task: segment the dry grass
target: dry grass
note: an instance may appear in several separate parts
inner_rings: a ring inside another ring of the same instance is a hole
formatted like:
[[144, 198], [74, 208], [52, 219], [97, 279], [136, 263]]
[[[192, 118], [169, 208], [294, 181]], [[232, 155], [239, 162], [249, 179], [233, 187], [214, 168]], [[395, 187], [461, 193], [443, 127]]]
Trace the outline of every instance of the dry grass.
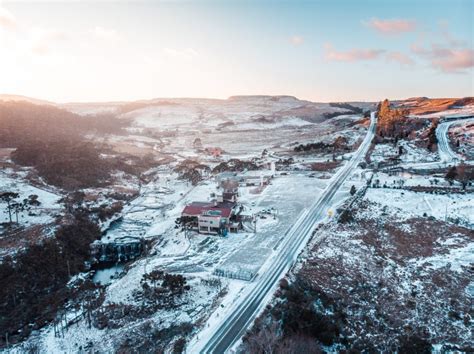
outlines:
[[330, 161], [326, 162], [316, 162], [311, 164], [310, 166], [312, 171], [322, 172], [329, 171], [333, 170], [341, 165], [341, 161]]
[[0, 237], [0, 257], [15, 253], [31, 244], [35, 243], [41, 240], [45, 235], [45, 230], [47, 227], [47, 225], [35, 225], [27, 228], [19, 227], [9, 227], [4, 231]]

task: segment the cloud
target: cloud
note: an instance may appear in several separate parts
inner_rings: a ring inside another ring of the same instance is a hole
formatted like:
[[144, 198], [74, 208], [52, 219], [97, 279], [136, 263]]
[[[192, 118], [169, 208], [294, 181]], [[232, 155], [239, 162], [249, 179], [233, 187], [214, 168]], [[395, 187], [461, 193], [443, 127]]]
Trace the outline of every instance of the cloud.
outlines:
[[304, 43], [304, 39], [303, 37], [298, 35], [295, 35], [290, 38], [291, 45], [292, 44], [298, 46]]
[[365, 24], [380, 33], [386, 35], [398, 35], [403, 33], [415, 31], [416, 27], [416, 22], [412, 20], [402, 19], [387, 19], [385, 20], [374, 18], [369, 21]]
[[11, 12], [10, 12], [6, 9], [0, 6], [0, 28], [11, 31], [14, 31], [18, 29], [19, 25], [16, 19]]
[[410, 66], [414, 65], [414, 60], [409, 56], [403, 53], [396, 51], [392, 52], [387, 52], [386, 57], [387, 61], [392, 62], [396, 62], [400, 64], [402, 66]]
[[445, 41], [444, 43], [432, 43], [430, 44], [424, 43], [424, 38], [421, 38], [416, 42], [411, 45], [411, 51], [422, 59], [427, 60], [430, 65], [435, 69], [447, 73], [462, 73], [471, 68], [474, 67], [474, 50], [469, 47], [462, 47], [463, 42], [451, 37], [443, 37]]
[[435, 53], [431, 61], [432, 66], [444, 72], [451, 73], [460, 73], [467, 69], [474, 67], [474, 50], [470, 49], [447, 49], [443, 51], [438, 51], [436, 55]]
[[144, 55], [143, 57], [143, 61], [148, 64], [155, 64], [155, 62], [152, 57], [148, 55]]
[[440, 28], [440, 34], [437, 36], [441, 38], [445, 41], [445, 43], [451, 47], [455, 47], [466, 46], [468, 42], [460, 40], [454, 37], [449, 28], [449, 22], [445, 20], [442, 20], [438, 22], [439, 30]]
[[163, 51], [165, 55], [171, 58], [182, 60], [190, 60], [198, 56], [199, 54], [197, 51], [192, 48], [181, 49], [165, 48], [164, 47]]
[[68, 36], [65, 32], [52, 29], [35, 28], [30, 31], [29, 38], [31, 50], [33, 54], [41, 55], [45, 55], [52, 51], [52, 49], [58, 45], [59, 43], [68, 39]]
[[3, 33], [2, 37], [3, 41], [1, 45], [8, 45], [8, 43], [14, 43], [14, 47], [17, 55], [38, 55], [42, 56], [47, 54], [53, 50], [60, 42], [69, 39], [65, 32], [54, 29], [48, 28], [28, 26], [23, 23], [7, 10], [0, 6], [0, 30], [3, 29], [8, 31]]
[[376, 49], [352, 49], [348, 51], [339, 51], [335, 50], [331, 44], [325, 44], [325, 57], [327, 60], [334, 61], [348, 62], [363, 61], [373, 60], [379, 58], [381, 54], [385, 52], [384, 50]]
[[117, 31], [113, 29], [107, 29], [100, 26], [96, 26], [95, 28], [90, 31], [93, 35], [100, 39], [108, 41], [114, 41], [118, 39], [119, 37]]

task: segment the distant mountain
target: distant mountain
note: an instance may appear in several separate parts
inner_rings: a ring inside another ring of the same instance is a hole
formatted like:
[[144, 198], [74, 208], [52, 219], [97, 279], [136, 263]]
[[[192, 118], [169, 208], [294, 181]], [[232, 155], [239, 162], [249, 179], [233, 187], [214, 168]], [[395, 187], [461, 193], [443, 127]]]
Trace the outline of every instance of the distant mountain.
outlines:
[[439, 98], [417, 97], [396, 101], [393, 102], [396, 107], [399, 108], [407, 109], [411, 115], [424, 115], [447, 111], [464, 107], [465, 108], [469, 108], [471, 105], [474, 109], [474, 97], [456, 98]]
[[279, 101], [302, 101], [297, 98], [293, 96], [285, 95], [279, 95], [275, 96], [269, 95], [238, 95], [234, 96], [230, 96], [227, 100], [234, 101], [244, 101], [249, 100], [253, 101], [258, 100]]
[[[81, 115], [93, 115], [101, 113], [122, 114], [150, 107], [170, 107], [179, 105], [201, 107], [241, 105], [262, 106], [277, 105], [288, 110], [292, 109], [296, 115], [300, 114], [304, 117], [315, 118], [315, 111], [342, 113], [342, 109], [337, 108], [342, 105], [353, 106], [363, 110], [373, 110], [378, 102], [358, 102], [352, 101], [329, 103], [314, 102], [306, 100], [301, 100], [294, 96], [286, 95], [239, 95], [231, 96], [227, 99], [197, 98], [157, 98], [131, 101], [101, 102], [79, 102], [57, 103], [20, 95], [6, 94], [0, 94], [0, 101], [24, 101], [35, 104], [56, 106]], [[474, 109], [474, 97], [456, 98], [442, 98], [413, 97], [405, 99], [391, 101], [396, 108], [402, 108], [408, 110], [410, 115], [425, 115], [459, 109]]]
[[35, 104], [40, 105], [56, 105], [55, 103], [45, 100], [38, 99], [20, 95], [4, 94], [0, 94], [0, 101], [24, 101]]

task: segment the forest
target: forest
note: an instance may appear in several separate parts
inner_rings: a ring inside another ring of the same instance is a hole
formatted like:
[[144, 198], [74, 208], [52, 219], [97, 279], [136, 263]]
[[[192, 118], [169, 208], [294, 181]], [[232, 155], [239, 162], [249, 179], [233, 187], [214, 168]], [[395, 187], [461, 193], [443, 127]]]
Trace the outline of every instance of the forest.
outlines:
[[60, 226], [53, 237], [32, 245], [17, 254], [15, 258], [5, 257], [0, 265], [0, 326], [0, 347], [6, 345], [7, 338], [12, 343], [28, 336], [32, 330], [37, 329], [54, 320], [58, 311], [68, 300], [73, 290], [67, 286], [70, 277], [85, 270], [85, 261], [89, 259], [89, 244], [101, 237], [99, 226], [89, 220], [86, 211], [77, 211], [71, 218], [68, 224]]
[[80, 116], [53, 106], [40, 106], [25, 102], [0, 102], [0, 147], [16, 148], [11, 157], [14, 162], [20, 165], [34, 167], [40, 177], [50, 184], [68, 191], [72, 191], [81, 188], [98, 187], [106, 185], [110, 180], [111, 173], [115, 170], [119, 170], [135, 175], [139, 175], [141, 171], [149, 167], [150, 161], [127, 156], [118, 156], [112, 159], [103, 158], [103, 152], [111, 152], [107, 146], [99, 145], [92, 140], [91, 135], [96, 133], [107, 134], [111, 133], [120, 134], [127, 125], [126, 120], [119, 120], [112, 115]]

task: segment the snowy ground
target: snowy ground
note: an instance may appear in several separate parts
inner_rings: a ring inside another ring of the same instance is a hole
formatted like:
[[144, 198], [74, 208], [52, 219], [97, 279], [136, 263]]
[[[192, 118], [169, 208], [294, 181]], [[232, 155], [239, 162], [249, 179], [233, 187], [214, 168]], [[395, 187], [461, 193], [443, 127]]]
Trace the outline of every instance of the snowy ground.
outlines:
[[[61, 196], [52, 192], [32, 186], [22, 178], [23, 173], [16, 173], [11, 170], [3, 170], [0, 174], [0, 191], [19, 193], [17, 200], [20, 202], [32, 195], [38, 195], [38, 200], [41, 204], [38, 206], [32, 206], [30, 210], [25, 210], [18, 213], [18, 221], [21, 226], [29, 226], [37, 224], [46, 224], [54, 221], [54, 215], [59, 213], [61, 209], [61, 206], [58, 202]], [[0, 202], [0, 223], [8, 222], [9, 220], [8, 214], [6, 210], [7, 204], [3, 202]], [[13, 213], [13, 221], [16, 221], [16, 213]]]
[[441, 111], [436, 112], [427, 114], [420, 115], [416, 115], [413, 117], [422, 118], [443, 118], [441, 117], [454, 118], [461, 117], [470, 116], [474, 115], [474, 106], [470, 105], [467, 105], [467, 106]]
[[[375, 352], [396, 350], [402, 338], [415, 335], [426, 340], [440, 351], [462, 351], [472, 346], [471, 317], [474, 284], [470, 272], [474, 263], [473, 252], [474, 239], [471, 230], [440, 221], [417, 217], [417, 208], [409, 205], [406, 218], [401, 221], [399, 208], [371, 202], [373, 190], [369, 190], [366, 198], [355, 203], [352, 209], [353, 220], [346, 223], [329, 223], [318, 233], [311, 250], [307, 251], [288, 278], [310, 296], [325, 319], [320, 322], [326, 326], [331, 323], [338, 327], [335, 342], [331, 347], [322, 346], [323, 351], [336, 352], [347, 350], [365, 351], [369, 348]], [[294, 312], [286, 317], [286, 302], [282, 301], [284, 291], [281, 287], [277, 292], [270, 308], [256, 324], [255, 333], [250, 336], [249, 343], [268, 345], [275, 344], [280, 332], [282, 319], [298, 321]], [[241, 352], [252, 351], [252, 344]], [[345, 338], [348, 342], [340, 342], [338, 338]], [[267, 337], [272, 339], [265, 343]]]
[[[264, 209], [277, 206], [276, 219], [270, 216], [257, 222], [257, 234], [243, 232], [230, 235], [226, 238], [191, 233], [186, 238], [183, 232], [174, 228], [174, 220], [180, 213], [186, 202], [194, 200], [205, 200], [209, 198], [211, 191], [215, 191], [216, 183], [209, 181], [193, 187], [184, 182], [174, 180], [170, 183], [163, 175], [158, 181], [146, 186], [142, 197], [135, 199], [127, 209], [123, 223], [111, 231], [104, 237], [105, 241], [126, 234], [136, 234], [140, 229], [143, 236], [159, 239], [150, 256], [130, 265], [123, 276], [111, 282], [106, 291], [106, 303], [125, 304], [135, 305], [136, 301], [133, 296], [134, 291], [139, 288], [142, 275], [146, 272], [158, 268], [168, 272], [184, 274], [189, 280], [192, 290], [178, 310], [160, 311], [147, 320], [152, 321], [162, 328], [181, 323], [195, 322], [209, 314], [210, 307], [217, 296], [217, 289], [200, 284], [200, 280], [213, 278], [212, 273], [216, 266], [234, 267], [259, 267], [264, 261], [292, 221], [312, 200], [327, 183], [323, 180], [316, 180], [304, 174], [296, 174], [287, 176], [278, 177], [259, 195], [252, 194], [245, 187], [241, 192], [246, 212], [256, 213]], [[94, 328], [89, 328], [85, 321], [81, 321], [65, 332], [63, 337], [56, 337], [51, 327], [44, 330], [38, 338], [42, 349], [47, 352], [73, 352], [79, 350], [85, 343], [92, 342], [94, 349], [102, 351], [114, 351], [119, 338], [135, 327], [141, 326], [143, 320], [135, 320], [124, 328], [98, 330]], [[221, 300], [224, 307], [229, 306], [245, 286], [246, 281], [223, 279], [223, 286], [227, 288], [227, 295]], [[258, 258], [250, 258], [257, 250]]]
[[[160, 145], [160, 153], [176, 154], [177, 151], [184, 156], [196, 156], [192, 149], [194, 140], [199, 137], [204, 147], [220, 147], [230, 156], [253, 156], [261, 153], [263, 149], [270, 148], [279, 152], [287, 150], [285, 146], [292, 143], [314, 142], [325, 135], [330, 141], [332, 133], [344, 134], [343, 127], [349, 122], [359, 120], [361, 115], [344, 115], [330, 119], [325, 119], [322, 114], [346, 110], [329, 106], [329, 104], [301, 101], [291, 97], [274, 98], [261, 96], [238, 98], [226, 100], [175, 99], [157, 100], [144, 107], [121, 114], [120, 118], [129, 121], [132, 126], [128, 129], [131, 134], [139, 134], [159, 140], [155, 142]], [[359, 137], [364, 131], [354, 134], [353, 128], [347, 131], [348, 138]], [[127, 150], [134, 149], [130, 146], [123, 147], [123, 143], [115, 142], [116, 149]], [[135, 143], [137, 148], [144, 144], [153, 144], [138, 138]], [[121, 137], [118, 139], [130, 141], [130, 135], [125, 138]]]
[[[438, 153], [428, 151], [426, 148], [417, 147], [415, 143], [402, 140], [404, 141], [399, 141], [397, 147], [392, 144], [376, 144], [374, 149], [371, 155], [371, 161], [378, 162], [382, 162], [386, 161], [391, 158], [399, 158], [401, 162], [405, 164], [424, 163], [434, 162], [439, 160], [439, 156]], [[399, 156], [399, 146], [403, 147], [403, 153]]]
[[[474, 118], [469, 120], [463, 120], [458, 122], [450, 127], [449, 132], [451, 138], [453, 143], [453, 148], [459, 153], [467, 160], [474, 160]], [[456, 142], [459, 142], [459, 147], [456, 147]]]
[[[216, 182], [210, 180], [193, 187], [185, 182], [176, 180], [172, 175], [160, 174], [157, 180], [143, 187], [142, 195], [125, 208], [123, 222], [115, 227], [104, 236], [104, 242], [125, 235], [139, 235], [154, 239], [156, 243], [149, 256], [128, 266], [125, 273], [120, 277], [111, 281], [106, 290], [106, 303], [137, 305], [133, 295], [135, 290], [139, 288], [142, 275], [154, 269], [160, 269], [167, 272], [184, 274], [188, 279], [192, 289], [179, 308], [173, 311], [160, 311], [149, 319], [161, 328], [182, 323], [194, 323], [208, 316], [215, 300], [221, 304], [218, 311], [214, 311], [214, 316], [224, 315], [225, 309], [230, 306], [249, 283], [239, 280], [223, 278], [223, 285], [227, 290], [226, 296], [220, 298], [216, 289], [202, 284], [201, 279], [214, 279], [213, 272], [217, 267], [232, 270], [244, 269], [257, 271], [272, 253], [300, 213], [313, 202], [315, 198], [327, 184], [327, 180], [310, 177], [310, 173], [300, 172], [274, 178], [261, 194], [251, 194], [252, 187], [240, 189], [240, 199], [245, 208], [244, 212], [251, 214], [262, 213], [257, 222], [257, 233], [242, 232], [224, 237], [202, 235], [192, 232], [185, 236], [184, 232], [174, 228], [174, 222], [187, 202], [195, 200], [206, 200], [210, 198], [210, 193], [216, 191]], [[76, 351], [87, 342], [92, 342], [94, 349], [101, 351], [111, 351], [122, 336], [143, 324], [143, 319], [128, 323], [125, 328], [100, 330], [89, 328], [84, 320], [66, 331], [63, 337], [56, 337], [51, 327], [45, 329], [36, 338], [41, 342], [40, 346], [47, 352]], [[349, 196], [350, 185], [356, 185], [358, 189], [365, 183], [359, 170], [355, 173], [336, 196], [333, 207], [328, 210], [328, 214], [333, 214], [336, 206]]]
[[[264, 149], [269, 150], [265, 162], [275, 161], [293, 156], [293, 144], [320, 141], [332, 142], [337, 136], [344, 135], [352, 145], [365, 133], [365, 128], [349, 126], [361, 117], [357, 115], [343, 116], [327, 121], [321, 121], [321, 113], [339, 111], [325, 104], [315, 105], [289, 98], [272, 102], [258, 98], [251, 102], [238, 99], [212, 105], [199, 102], [146, 107], [123, 114], [121, 118], [131, 122], [130, 134], [97, 137], [98, 141], [108, 144], [118, 153], [141, 157], [151, 154], [157, 158], [168, 158], [171, 164], [158, 169], [151, 182], [142, 186], [139, 196], [124, 206], [122, 219], [113, 224], [101, 241], [108, 242], [123, 236], [144, 237], [154, 241], [148, 257], [128, 265], [120, 276], [108, 271], [102, 271], [94, 278], [107, 286], [105, 303], [138, 306], [133, 294], [141, 286], [140, 281], [144, 273], [156, 269], [185, 275], [193, 290], [174, 311], [161, 311], [148, 319], [161, 329], [180, 323], [196, 323], [208, 317], [212, 311], [218, 317], [220, 312], [210, 308], [220, 302], [224, 311], [249, 283], [240, 280], [223, 278], [223, 287], [227, 290], [224, 297], [214, 288], [202, 284], [200, 280], [213, 279], [215, 270], [258, 272], [272, 254], [296, 219], [317, 197], [334, 171], [318, 172], [291, 172], [286, 175], [278, 174], [260, 194], [255, 194], [252, 187], [240, 189], [240, 200], [247, 215], [258, 214], [256, 234], [248, 224], [244, 231], [225, 237], [208, 236], [190, 232], [186, 235], [181, 229], [175, 227], [175, 222], [188, 202], [210, 200], [212, 193], [219, 193], [215, 179], [206, 180], [193, 187], [189, 182], [179, 180], [171, 170], [176, 163], [190, 157], [212, 167], [229, 158], [249, 159], [259, 157]], [[98, 330], [87, 325], [84, 319], [64, 333], [64, 337], [56, 337], [51, 327], [46, 328], [32, 338], [46, 352], [73, 352], [83, 349], [90, 341], [94, 349], [107, 352], [115, 350], [114, 343], [143, 325], [143, 320], [129, 322], [123, 328]], [[305, 170], [308, 163], [325, 161], [332, 157], [311, 154], [307, 156], [298, 156], [298, 162], [288, 169]], [[223, 156], [217, 159], [207, 156], [193, 147], [196, 137], [201, 139], [203, 147], [218, 147], [224, 150]], [[350, 184], [335, 196], [335, 206], [349, 195]], [[82, 107], [74, 107], [82, 113], [107, 110], [107, 107]], [[360, 171], [351, 183], [360, 187], [363, 183]], [[95, 203], [107, 202], [101, 196]], [[136, 186], [134, 181], [129, 183], [131, 189]], [[75, 316], [75, 312], [68, 312], [68, 316]], [[334, 210], [327, 210], [328, 214], [334, 214]], [[101, 189], [102, 195], [109, 192]], [[294, 109], [302, 114], [295, 114]]]
[[474, 226], [474, 203], [472, 194], [454, 194], [442, 195], [394, 189], [376, 188], [369, 188], [366, 195], [368, 200], [384, 205], [397, 210], [401, 219], [404, 218], [430, 216], [440, 220], [457, 218], [463, 222]]

